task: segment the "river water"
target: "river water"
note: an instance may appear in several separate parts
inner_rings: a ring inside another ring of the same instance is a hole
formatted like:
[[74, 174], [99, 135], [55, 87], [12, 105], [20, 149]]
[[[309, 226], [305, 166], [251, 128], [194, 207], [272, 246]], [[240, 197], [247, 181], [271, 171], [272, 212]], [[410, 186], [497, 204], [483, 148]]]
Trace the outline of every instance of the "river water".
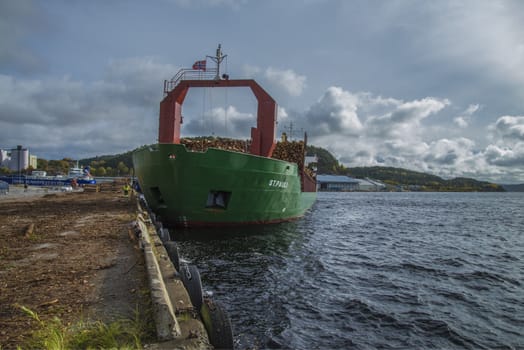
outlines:
[[374, 348], [397, 349], [414, 348], [463, 349], [524, 348], [524, 193], [319, 193], [317, 202], [305, 217], [295, 222], [266, 226], [216, 230], [178, 231], [175, 236], [179, 243], [181, 255], [199, 268], [205, 290], [212, 292], [215, 299], [224, 305], [232, 321], [237, 349], [269, 348], [300, 349], [365, 349]]

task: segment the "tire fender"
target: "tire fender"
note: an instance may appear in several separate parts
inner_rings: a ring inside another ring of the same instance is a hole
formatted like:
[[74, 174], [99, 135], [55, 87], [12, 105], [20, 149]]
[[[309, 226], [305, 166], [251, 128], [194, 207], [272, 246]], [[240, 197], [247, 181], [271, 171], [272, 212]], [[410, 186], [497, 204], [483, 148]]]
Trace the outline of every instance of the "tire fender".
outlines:
[[208, 335], [211, 345], [218, 349], [233, 349], [234, 345], [233, 334], [230, 319], [222, 305], [206, 297], [200, 310], [200, 314]]
[[203, 294], [201, 281], [199, 271], [195, 265], [187, 265], [185, 264], [180, 267], [180, 271], [181, 279], [189, 295], [191, 302], [196, 310], [200, 310], [202, 306], [203, 302]]
[[175, 268], [177, 272], [180, 272], [180, 261], [178, 247], [176, 243], [172, 241], [168, 241], [164, 243], [164, 246], [169, 257]]

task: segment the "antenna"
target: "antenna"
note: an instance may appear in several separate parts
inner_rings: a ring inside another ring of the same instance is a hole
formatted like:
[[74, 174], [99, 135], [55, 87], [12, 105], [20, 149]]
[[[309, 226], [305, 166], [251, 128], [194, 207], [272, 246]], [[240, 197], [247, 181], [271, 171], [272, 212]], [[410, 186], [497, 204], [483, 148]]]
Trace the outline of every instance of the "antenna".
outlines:
[[207, 57], [214, 61], [217, 65], [217, 70], [215, 78], [215, 80], [220, 80], [220, 65], [223, 60], [223, 59], [227, 57], [227, 55], [223, 55], [221, 48], [221, 44], [218, 44], [218, 47], [216, 51], [216, 55], [215, 57], [211, 56], [205, 56]]
[[[290, 121], [289, 126], [284, 126], [283, 129], [289, 132], [288, 136], [291, 141], [293, 138], [293, 134], [295, 130], [296, 132], [296, 127], [294, 127], [294, 125], [292, 121]], [[301, 131], [303, 131], [303, 128], [298, 129]]]

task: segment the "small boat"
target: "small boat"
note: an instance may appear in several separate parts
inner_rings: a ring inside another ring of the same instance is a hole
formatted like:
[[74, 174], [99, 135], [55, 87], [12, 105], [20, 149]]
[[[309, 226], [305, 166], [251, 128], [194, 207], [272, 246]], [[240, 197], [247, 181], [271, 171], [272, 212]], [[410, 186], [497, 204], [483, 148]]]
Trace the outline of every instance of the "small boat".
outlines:
[[91, 176], [90, 172], [90, 168], [91, 167], [87, 166], [83, 168], [79, 168], [78, 164], [74, 167], [70, 168], [67, 177], [68, 180], [75, 181], [77, 185], [92, 184], [96, 184], [96, 180]]
[[[289, 141], [284, 137], [277, 143], [276, 138], [277, 105], [273, 98], [253, 79], [229, 79], [228, 74], [220, 75], [220, 64], [224, 56], [219, 45], [214, 57], [206, 56], [216, 62], [216, 69], [201, 71], [207, 61], [200, 61], [190, 69], [182, 69], [169, 81], [164, 81], [164, 97], [160, 104], [159, 143], [140, 148], [133, 153], [134, 168], [140, 187], [149, 206], [166, 226], [198, 227], [203, 226], [220, 226], [273, 223], [292, 220], [303, 216], [316, 200], [316, 175], [313, 169], [305, 165], [306, 133], [303, 141]], [[193, 139], [181, 138], [182, 124], [182, 105], [189, 89], [199, 87], [222, 88], [249, 87], [258, 101], [256, 126], [251, 127], [251, 140], [236, 140], [213, 137], [204, 137]]]

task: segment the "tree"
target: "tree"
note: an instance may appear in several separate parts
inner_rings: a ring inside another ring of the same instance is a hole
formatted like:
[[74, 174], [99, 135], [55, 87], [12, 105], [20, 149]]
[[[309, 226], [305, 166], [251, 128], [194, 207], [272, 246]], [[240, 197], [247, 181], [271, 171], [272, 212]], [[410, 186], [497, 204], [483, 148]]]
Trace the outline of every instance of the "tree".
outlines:
[[129, 173], [129, 168], [125, 165], [123, 161], [121, 161], [118, 163], [117, 170], [118, 168], [118, 173], [117, 175], [121, 176], [128, 175]]
[[341, 166], [334, 156], [328, 151], [322, 148], [308, 145], [306, 149], [308, 155], [316, 155], [318, 159], [317, 168], [317, 172], [320, 174], [330, 174], [337, 173], [341, 170]]
[[5, 167], [0, 167], [0, 174], [4, 174], [8, 175], [11, 174], [11, 170], [9, 168]]
[[48, 166], [49, 164], [48, 160], [44, 159], [37, 158], [37, 168], [40, 170], [46, 171], [48, 170]]

